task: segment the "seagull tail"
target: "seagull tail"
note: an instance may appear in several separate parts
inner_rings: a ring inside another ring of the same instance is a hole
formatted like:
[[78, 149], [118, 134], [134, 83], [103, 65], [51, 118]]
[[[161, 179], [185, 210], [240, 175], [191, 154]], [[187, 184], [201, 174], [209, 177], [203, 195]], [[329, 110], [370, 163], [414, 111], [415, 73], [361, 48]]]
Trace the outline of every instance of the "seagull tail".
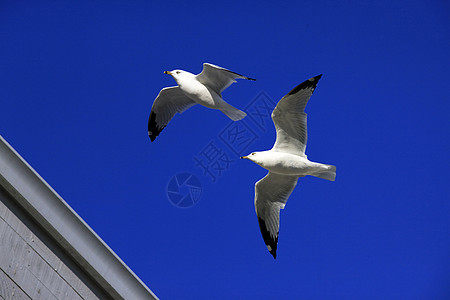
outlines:
[[223, 113], [231, 119], [231, 120], [236, 121], [243, 119], [247, 114], [244, 112], [236, 108], [225, 102], [224, 102], [222, 106], [222, 107], [219, 108]]
[[323, 179], [331, 181], [335, 181], [336, 173], [336, 166], [323, 164], [323, 166], [327, 167], [327, 170], [321, 172], [313, 175], [314, 176]]

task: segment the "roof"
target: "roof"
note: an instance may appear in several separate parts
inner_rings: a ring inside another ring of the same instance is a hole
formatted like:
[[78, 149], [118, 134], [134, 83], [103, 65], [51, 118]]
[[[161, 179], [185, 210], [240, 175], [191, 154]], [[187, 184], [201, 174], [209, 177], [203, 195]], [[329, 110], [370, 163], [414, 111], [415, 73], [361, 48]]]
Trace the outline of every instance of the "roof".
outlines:
[[48, 234], [53, 237], [60, 247], [82, 267], [86, 273], [92, 277], [99, 285], [115, 299], [159, 299], [88, 225], [51, 187], [0, 135], [0, 186], [7, 191], [18, 204], [25, 209]]

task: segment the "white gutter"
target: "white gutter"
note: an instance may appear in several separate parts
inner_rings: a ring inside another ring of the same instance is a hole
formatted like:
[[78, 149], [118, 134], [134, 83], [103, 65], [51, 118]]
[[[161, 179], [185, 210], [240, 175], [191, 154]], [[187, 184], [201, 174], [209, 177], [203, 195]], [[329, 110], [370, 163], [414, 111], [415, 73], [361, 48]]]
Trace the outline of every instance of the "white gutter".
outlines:
[[9, 144], [0, 136], [0, 186], [13, 196], [14, 200], [28, 212], [48, 234], [52, 236], [62, 249], [80, 265], [94, 280], [102, 288], [114, 299], [159, 299], [113, 251], [81, 218]]

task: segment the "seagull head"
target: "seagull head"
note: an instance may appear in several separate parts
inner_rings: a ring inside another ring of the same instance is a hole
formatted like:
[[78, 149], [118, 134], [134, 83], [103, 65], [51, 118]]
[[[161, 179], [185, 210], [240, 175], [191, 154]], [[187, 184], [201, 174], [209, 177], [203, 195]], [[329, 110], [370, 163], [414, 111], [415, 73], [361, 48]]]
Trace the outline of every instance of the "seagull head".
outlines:
[[255, 159], [257, 159], [257, 152], [252, 152], [252, 153], [246, 156], [243, 156], [239, 158], [241, 159], [247, 159], [256, 163]]
[[168, 71], [164, 71], [164, 73], [170, 75], [177, 81], [183, 78], [189, 77], [189, 75], [193, 75], [192, 74], [186, 71], [180, 70], [177, 69], [177, 70]]
[[268, 167], [267, 166], [267, 163], [271, 161], [272, 159], [272, 153], [269, 149], [268, 151], [264, 151], [254, 152], [250, 153], [249, 155], [240, 157], [242, 159], [247, 159], [255, 163], [264, 168]]

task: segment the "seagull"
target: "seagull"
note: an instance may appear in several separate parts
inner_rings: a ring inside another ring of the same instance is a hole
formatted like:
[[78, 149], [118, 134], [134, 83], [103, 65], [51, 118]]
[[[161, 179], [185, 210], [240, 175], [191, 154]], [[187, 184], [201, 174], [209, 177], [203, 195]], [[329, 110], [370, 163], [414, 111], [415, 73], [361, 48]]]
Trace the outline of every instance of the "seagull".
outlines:
[[221, 93], [228, 87], [238, 79], [256, 80], [212, 64], [204, 63], [202, 72], [197, 75], [181, 70], [165, 71], [164, 73], [172, 76], [179, 86], [166, 87], [161, 90], [153, 103], [148, 123], [148, 133], [152, 143], [156, 138], [167, 125], [176, 113], [181, 113], [196, 104], [200, 104], [206, 107], [220, 110], [232, 120], [237, 121], [243, 119], [246, 115], [246, 113], [232, 106], [223, 100]]
[[277, 135], [275, 143], [272, 149], [267, 151], [255, 152], [240, 158], [249, 160], [268, 170], [268, 174], [255, 184], [255, 207], [260, 229], [265, 243], [272, 256], [276, 259], [279, 228], [279, 217], [280, 209], [284, 209], [286, 202], [296, 186], [299, 177], [309, 175], [328, 180], [334, 181], [336, 176], [336, 166], [309, 161], [305, 153], [307, 138], [307, 116], [304, 110], [318, 82], [322, 75], [320, 74], [300, 84], [281, 99], [273, 111], [271, 116], [275, 126]]

